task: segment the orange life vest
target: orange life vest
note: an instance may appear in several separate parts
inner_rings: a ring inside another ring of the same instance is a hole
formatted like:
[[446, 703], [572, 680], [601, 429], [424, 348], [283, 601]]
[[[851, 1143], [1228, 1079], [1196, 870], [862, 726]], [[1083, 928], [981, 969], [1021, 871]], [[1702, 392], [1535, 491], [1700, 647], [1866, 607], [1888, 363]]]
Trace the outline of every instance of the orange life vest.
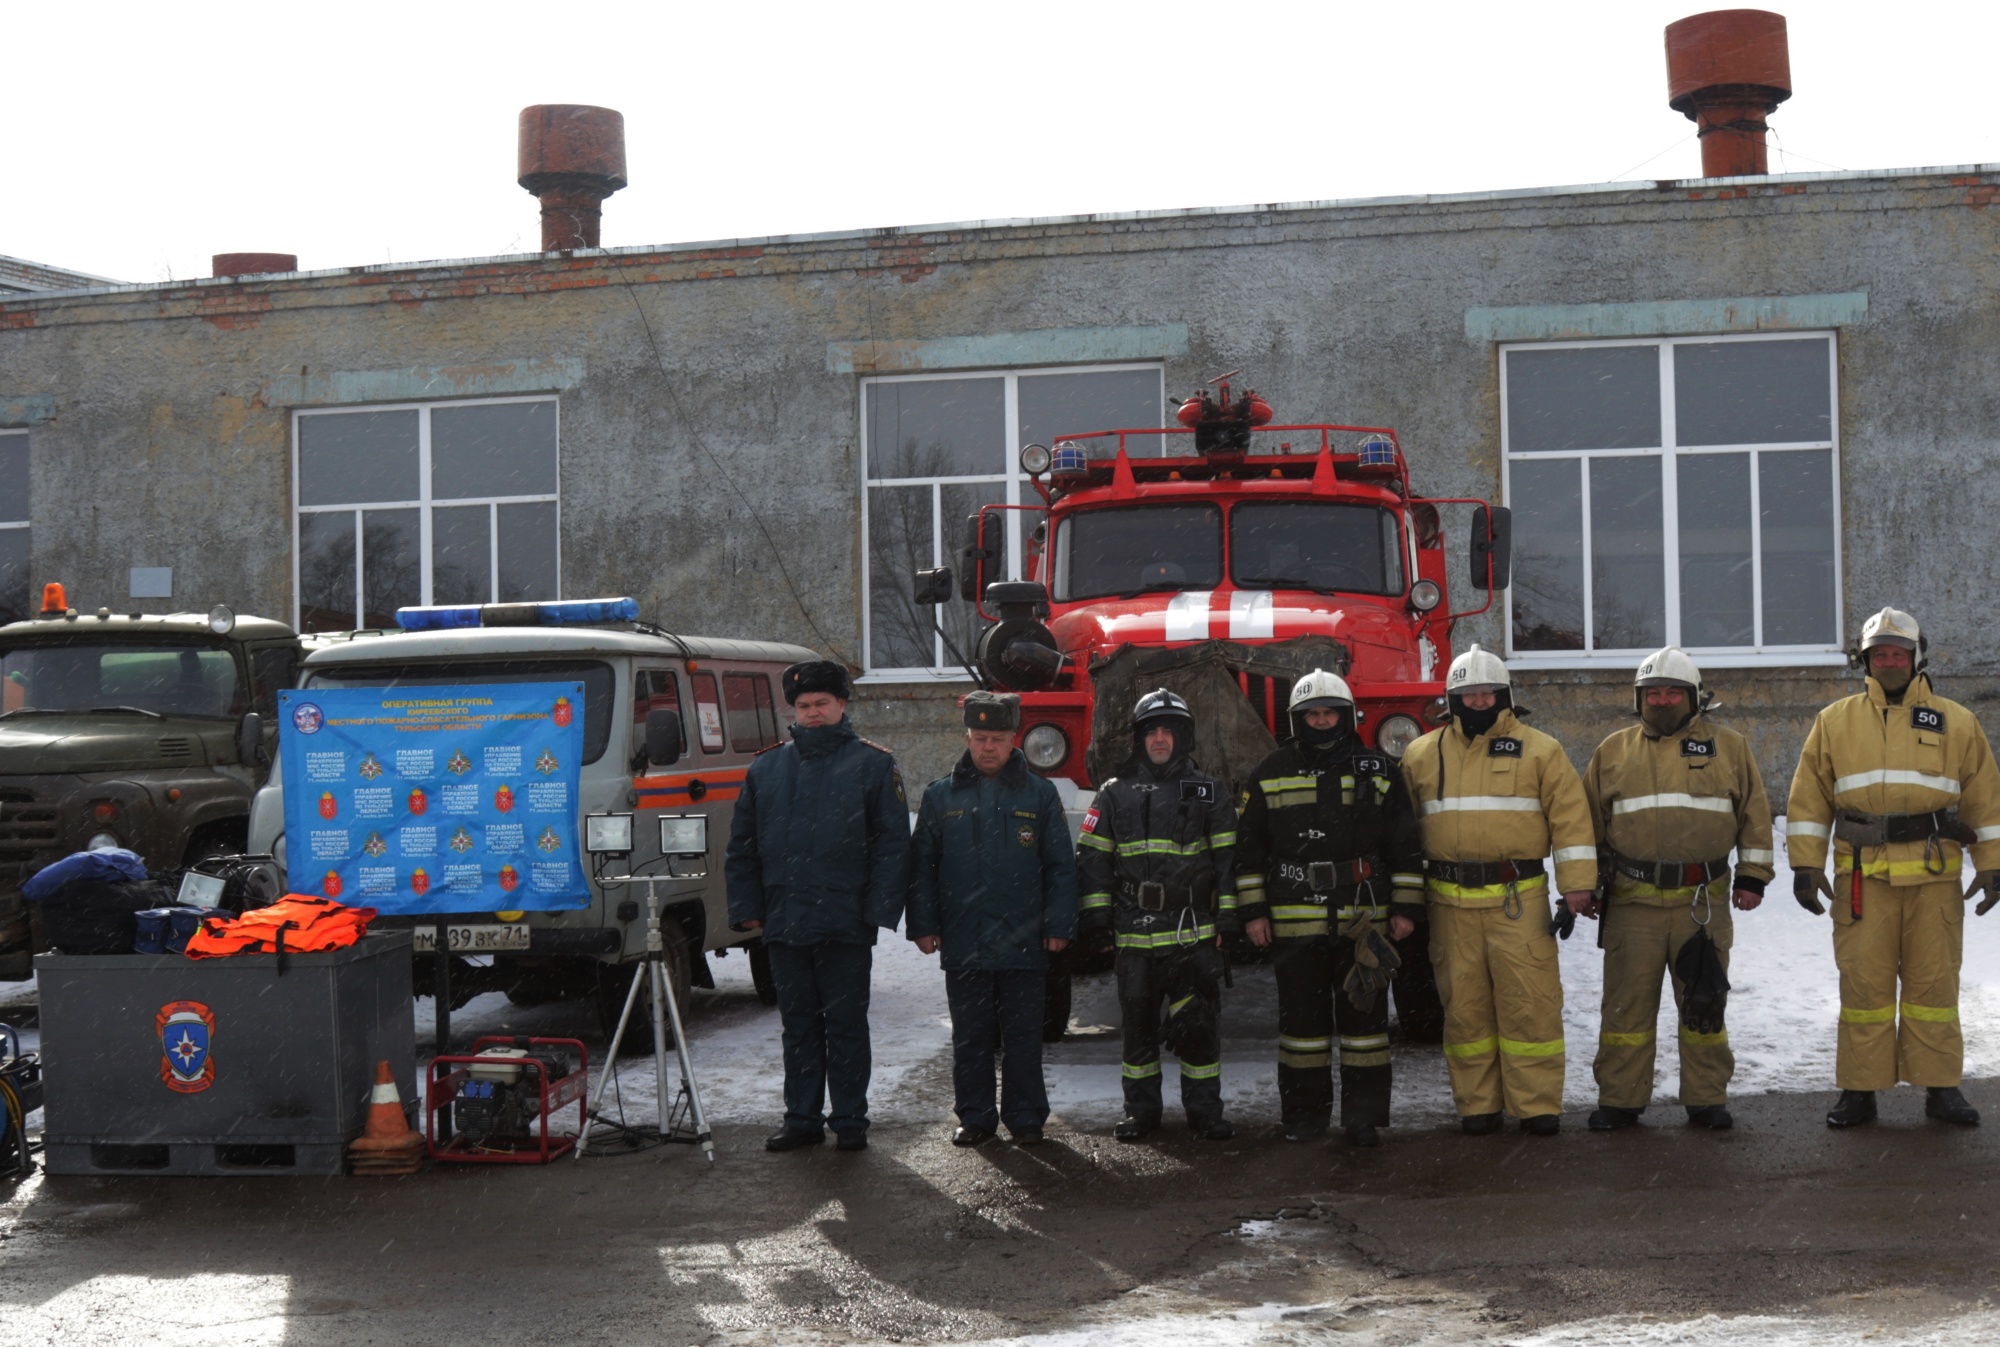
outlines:
[[376, 913], [376, 909], [350, 907], [318, 897], [290, 893], [276, 903], [229, 918], [217, 916], [203, 919], [200, 930], [189, 938], [185, 952], [189, 958], [210, 958], [249, 953], [296, 953], [323, 952], [352, 946], [361, 938]]

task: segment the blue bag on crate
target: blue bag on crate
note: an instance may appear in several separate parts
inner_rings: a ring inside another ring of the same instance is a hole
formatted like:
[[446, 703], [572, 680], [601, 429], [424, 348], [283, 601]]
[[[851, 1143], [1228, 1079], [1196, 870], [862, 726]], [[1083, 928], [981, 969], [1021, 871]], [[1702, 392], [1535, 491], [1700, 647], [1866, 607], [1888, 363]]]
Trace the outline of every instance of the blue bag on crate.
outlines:
[[190, 938], [199, 930], [202, 919], [211, 914], [205, 909], [195, 907], [177, 906], [168, 909], [168, 932], [166, 942], [166, 953], [184, 954]]
[[164, 953], [169, 929], [169, 918], [173, 908], [154, 908], [135, 913], [136, 933], [133, 949], [134, 953], [156, 955]]

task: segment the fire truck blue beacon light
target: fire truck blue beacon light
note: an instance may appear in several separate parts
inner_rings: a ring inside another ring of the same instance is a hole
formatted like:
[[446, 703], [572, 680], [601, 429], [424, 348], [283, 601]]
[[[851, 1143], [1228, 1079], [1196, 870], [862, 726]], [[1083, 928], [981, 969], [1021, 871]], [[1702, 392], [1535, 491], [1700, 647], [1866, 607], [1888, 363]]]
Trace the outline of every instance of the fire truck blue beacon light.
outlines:
[[581, 600], [504, 604], [409, 607], [397, 609], [397, 624], [405, 631], [430, 631], [497, 626], [541, 626], [574, 625], [637, 621], [640, 607], [630, 596]]

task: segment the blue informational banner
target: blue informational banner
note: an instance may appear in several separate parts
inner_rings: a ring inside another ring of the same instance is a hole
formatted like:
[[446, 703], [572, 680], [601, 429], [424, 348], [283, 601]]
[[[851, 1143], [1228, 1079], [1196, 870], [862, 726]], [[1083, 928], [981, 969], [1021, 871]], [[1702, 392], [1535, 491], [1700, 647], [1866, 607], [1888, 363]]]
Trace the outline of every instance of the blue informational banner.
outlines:
[[284, 691], [278, 704], [290, 889], [392, 914], [437, 914], [581, 908], [590, 901], [577, 838], [584, 695], [582, 683], [519, 683], [464, 687], [328, 688]]

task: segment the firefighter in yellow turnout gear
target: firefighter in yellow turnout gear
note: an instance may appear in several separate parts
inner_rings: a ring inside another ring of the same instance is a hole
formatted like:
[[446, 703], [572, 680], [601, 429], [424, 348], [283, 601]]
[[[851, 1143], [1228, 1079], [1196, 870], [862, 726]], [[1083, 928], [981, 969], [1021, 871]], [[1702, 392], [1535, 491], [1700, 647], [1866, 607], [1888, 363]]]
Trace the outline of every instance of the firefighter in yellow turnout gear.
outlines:
[[[1566, 934], [1591, 900], [1598, 864], [1588, 805], [1576, 772], [1556, 739], [1522, 725], [1512, 708], [1510, 677], [1501, 659], [1475, 645], [1452, 663], [1445, 681], [1453, 722], [1417, 740], [1404, 755], [1403, 772], [1422, 830], [1432, 954], [1445, 1013], [1444, 1051], [1463, 1131], [1474, 1136], [1499, 1130], [1503, 1108], [1535, 1136], [1559, 1131], [1565, 1063], [1556, 931]], [[1563, 898], [1551, 914], [1546, 858], [1552, 857]]]
[[[1992, 906], [2000, 863], [2000, 780], [1985, 733], [1969, 710], [1936, 694], [1925, 671], [1927, 644], [1910, 614], [1886, 608], [1865, 623], [1856, 657], [1866, 670], [1865, 691], [1821, 710], [1807, 739], [1789, 794], [1787, 847], [1798, 901], [1817, 916], [1822, 893], [1831, 901], [1841, 998], [1835, 1078], [1842, 1095], [1826, 1121], [1837, 1129], [1869, 1122], [1877, 1116], [1875, 1093], [1902, 1081], [1927, 1087], [1926, 1114], [1965, 1126], [1978, 1123], [1978, 1114], [1959, 1091], [1964, 1053], [1958, 1008], [1965, 898], [1983, 890], [1982, 914]], [[1974, 887], [1960, 894], [1961, 845], [1971, 845]], [[1824, 870], [1830, 842], [1836, 882], [1829, 887]]]
[[[1662, 974], [1674, 970], [1685, 946], [1705, 926], [1725, 970], [1732, 939], [1731, 904], [1745, 912], [1758, 906], [1773, 872], [1771, 815], [1762, 779], [1744, 735], [1706, 720], [1711, 703], [1694, 660], [1674, 646], [1646, 658], [1635, 676], [1634, 703], [1641, 723], [1613, 733], [1599, 746], [1584, 775], [1606, 884], [1600, 941], [1605, 951], [1600, 1035], [1595, 1067], [1599, 1105], [1588, 1121], [1592, 1131], [1633, 1126], [1652, 1099]], [[1691, 1125], [1719, 1130], [1732, 1126], [1726, 1091], [1735, 1067], [1725, 1027], [1680, 1026], [1680, 1099]], [[1676, 971], [1673, 982], [1676, 1006], [1685, 1010], [1686, 985]], [[1733, 884], [1728, 859], [1737, 853]]]

